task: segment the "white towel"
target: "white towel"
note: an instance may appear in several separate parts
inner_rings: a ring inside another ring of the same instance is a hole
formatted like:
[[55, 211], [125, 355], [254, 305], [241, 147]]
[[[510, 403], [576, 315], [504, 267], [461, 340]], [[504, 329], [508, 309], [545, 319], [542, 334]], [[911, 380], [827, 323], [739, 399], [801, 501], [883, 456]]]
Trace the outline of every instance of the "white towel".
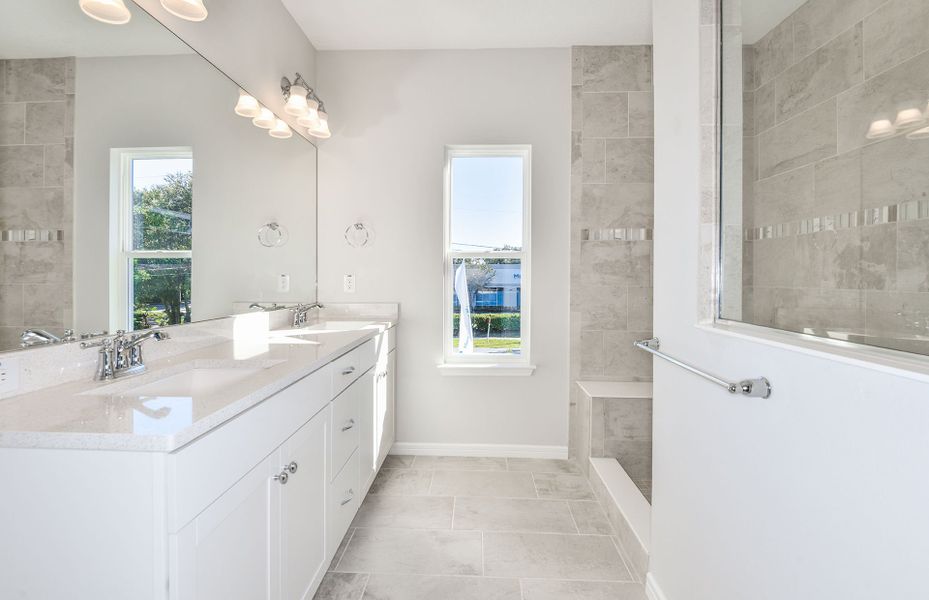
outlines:
[[465, 262], [463, 261], [456, 271], [454, 287], [459, 300], [460, 307], [459, 336], [458, 349], [459, 353], [473, 353], [474, 344], [470, 308], [470, 302]]

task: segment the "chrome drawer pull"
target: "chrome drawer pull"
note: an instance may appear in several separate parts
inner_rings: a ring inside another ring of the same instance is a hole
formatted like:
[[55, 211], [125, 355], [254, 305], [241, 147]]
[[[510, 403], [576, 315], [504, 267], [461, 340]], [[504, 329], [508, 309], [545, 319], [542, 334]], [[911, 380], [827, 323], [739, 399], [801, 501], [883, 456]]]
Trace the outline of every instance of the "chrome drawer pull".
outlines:
[[350, 375], [356, 371], [354, 370], [356, 370], [354, 366], [350, 366], [342, 371], [342, 375], [346, 375], [344, 376]]
[[352, 501], [354, 496], [354, 492], [353, 489], [349, 489], [348, 492], [348, 497], [339, 504], [342, 506], [344, 506]]
[[347, 424], [342, 427], [342, 431], [345, 432], [350, 430], [354, 427], [355, 423], [355, 419], [350, 419], [347, 423]]

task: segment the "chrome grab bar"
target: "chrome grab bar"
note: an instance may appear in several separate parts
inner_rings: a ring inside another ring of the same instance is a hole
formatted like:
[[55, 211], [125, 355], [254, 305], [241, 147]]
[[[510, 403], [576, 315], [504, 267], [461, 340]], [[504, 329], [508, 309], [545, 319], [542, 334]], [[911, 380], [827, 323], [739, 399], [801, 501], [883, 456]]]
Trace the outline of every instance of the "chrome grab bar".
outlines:
[[676, 359], [660, 351], [660, 342], [658, 337], [634, 342], [634, 346], [669, 362], [726, 389], [733, 394], [740, 393], [746, 397], [769, 398], [772, 392], [772, 387], [769, 381], [763, 377], [743, 380], [737, 383], [729, 382]]

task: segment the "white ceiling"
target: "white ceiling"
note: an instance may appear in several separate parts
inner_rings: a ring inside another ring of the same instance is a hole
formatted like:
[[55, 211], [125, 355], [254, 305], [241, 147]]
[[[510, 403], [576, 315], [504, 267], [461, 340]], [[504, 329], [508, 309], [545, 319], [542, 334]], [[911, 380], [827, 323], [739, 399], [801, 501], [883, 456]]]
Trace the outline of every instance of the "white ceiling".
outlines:
[[743, 43], [751, 45], [758, 41], [807, 1], [805, 0], [742, 0]]
[[190, 48], [150, 16], [131, 2], [125, 2], [132, 13], [130, 23], [123, 25], [109, 25], [95, 21], [83, 14], [77, 1], [47, 0], [0, 0], [0, 54], [0, 58], [44, 58], [68, 56], [85, 57], [155, 55], [192, 53]]
[[377, 49], [455, 49], [565, 47], [576, 45], [650, 44], [652, 37], [652, 0], [282, 0], [315, 47], [322, 50]]

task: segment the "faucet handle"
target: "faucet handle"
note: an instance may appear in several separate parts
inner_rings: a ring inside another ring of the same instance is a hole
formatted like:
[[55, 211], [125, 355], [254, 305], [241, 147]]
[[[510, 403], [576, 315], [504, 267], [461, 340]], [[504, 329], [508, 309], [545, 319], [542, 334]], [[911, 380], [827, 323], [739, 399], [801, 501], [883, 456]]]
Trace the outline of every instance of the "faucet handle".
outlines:
[[80, 348], [85, 349], [97, 347], [101, 347], [107, 349], [111, 348], [113, 344], [113, 339], [104, 337], [92, 342], [82, 341], [80, 344]]

